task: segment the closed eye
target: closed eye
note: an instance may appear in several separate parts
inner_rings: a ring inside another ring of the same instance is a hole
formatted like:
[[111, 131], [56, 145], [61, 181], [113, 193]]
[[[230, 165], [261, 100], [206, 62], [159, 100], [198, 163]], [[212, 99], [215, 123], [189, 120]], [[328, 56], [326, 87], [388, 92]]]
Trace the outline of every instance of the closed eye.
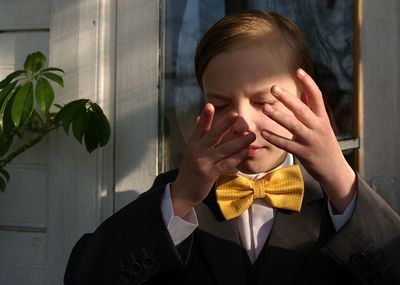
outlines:
[[219, 111], [225, 109], [228, 105], [229, 104], [217, 105], [214, 104], [214, 107], [216, 111]]
[[253, 104], [261, 106], [264, 106], [266, 104], [272, 105], [276, 103], [278, 101], [276, 100], [272, 101], [258, 101], [253, 103]]

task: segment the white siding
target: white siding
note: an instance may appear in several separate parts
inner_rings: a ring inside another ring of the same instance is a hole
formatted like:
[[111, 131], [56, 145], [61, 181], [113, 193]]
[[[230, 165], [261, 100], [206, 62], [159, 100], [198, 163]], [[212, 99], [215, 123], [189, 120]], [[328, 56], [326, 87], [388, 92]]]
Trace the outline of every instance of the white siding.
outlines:
[[[0, 194], [0, 284], [21, 284], [34, 285], [43, 284], [46, 264], [47, 238], [48, 193], [47, 174], [48, 154], [47, 156], [48, 142], [46, 138], [37, 145], [17, 158], [6, 168], [11, 175], [11, 179], [4, 194]], [[28, 0], [0, 1], [0, 57], [0, 80], [13, 71], [22, 68], [25, 59], [28, 54], [35, 51], [40, 51], [47, 55], [48, 51], [49, 5], [48, 1], [37, 0], [33, 1]]]
[[[400, 88], [400, 0], [389, 0], [381, 2], [372, 0], [362, 0], [361, 35], [362, 92], [361, 117], [361, 172], [370, 183], [374, 178], [379, 176], [383, 177], [388, 181], [396, 179], [398, 183], [394, 185], [394, 190], [398, 198], [398, 204], [400, 208], [400, 154], [398, 146], [400, 145], [400, 102], [399, 98]], [[391, 191], [387, 186], [382, 191]]]
[[116, 188], [115, 205], [118, 210], [150, 187], [157, 173], [158, 115], [158, 74], [159, 30], [158, 1], [139, 0], [141, 1], [118, 0], [117, 45], [116, 126], [116, 151], [115, 155], [116, 171]]

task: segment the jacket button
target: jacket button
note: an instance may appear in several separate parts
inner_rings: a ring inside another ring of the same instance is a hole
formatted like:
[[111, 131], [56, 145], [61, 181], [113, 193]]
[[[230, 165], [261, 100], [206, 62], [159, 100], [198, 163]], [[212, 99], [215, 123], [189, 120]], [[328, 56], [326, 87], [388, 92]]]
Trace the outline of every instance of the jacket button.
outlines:
[[361, 266], [365, 264], [367, 260], [366, 254], [364, 253], [355, 253], [351, 255], [350, 260], [353, 265], [357, 266]]
[[124, 283], [128, 283], [132, 280], [132, 276], [128, 270], [124, 270], [123, 271], [122, 270], [120, 274], [120, 278]]
[[142, 270], [142, 266], [138, 263], [137, 262], [133, 262], [132, 264], [131, 262], [130, 268], [130, 272], [133, 276], [137, 276], [141, 274]]
[[143, 258], [142, 263], [144, 269], [146, 270], [150, 270], [154, 267], [155, 261], [152, 257], [146, 256], [148, 257]]

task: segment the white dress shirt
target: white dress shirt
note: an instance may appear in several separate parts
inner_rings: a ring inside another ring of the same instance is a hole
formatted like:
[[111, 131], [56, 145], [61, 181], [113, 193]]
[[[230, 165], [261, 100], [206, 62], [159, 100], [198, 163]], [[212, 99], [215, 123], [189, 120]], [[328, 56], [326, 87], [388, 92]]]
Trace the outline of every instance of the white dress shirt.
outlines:
[[[257, 199], [253, 204], [236, 219], [238, 231], [242, 246], [246, 249], [251, 262], [254, 263], [261, 251], [271, 231], [276, 213], [276, 209], [272, 207], [263, 199]], [[161, 207], [164, 220], [173, 241], [176, 246], [187, 238], [198, 226], [198, 220], [194, 209], [187, 215], [186, 220], [174, 215], [170, 191], [170, 184], [167, 184], [163, 195]], [[336, 231], [340, 230], [346, 222], [350, 219], [355, 207], [356, 195], [346, 209], [342, 214], [335, 214], [330, 202], [328, 200], [328, 207], [331, 218]], [[272, 171], [282, 167], [293, 165], [294, 161], [292, 154], [288, 154], [284, 162]], [[268, 173], [250, 174], [246, 174], [239, 172], [237, 173], [255, 181], [263, 177]]]

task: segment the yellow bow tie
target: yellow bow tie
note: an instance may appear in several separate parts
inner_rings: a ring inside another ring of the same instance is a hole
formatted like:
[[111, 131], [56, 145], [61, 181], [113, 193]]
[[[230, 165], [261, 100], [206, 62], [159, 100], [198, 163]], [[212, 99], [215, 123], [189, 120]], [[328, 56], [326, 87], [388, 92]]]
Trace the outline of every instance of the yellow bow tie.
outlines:
[[255, 199], [262, 198], [266, 200], [272, 207], [286, 209], [296, 211], [300, 211], [302, 203], [304, 191], [304, 185], [299, 165], [294, 165], [276, 170], [269, 173], [261, 179], [254, 181], [244, 177], [233, 174], [223, 175], [216, 180], [216, 194], [217, 202], [225, 219], [229, 220], [236, 217], [249, 208]]

